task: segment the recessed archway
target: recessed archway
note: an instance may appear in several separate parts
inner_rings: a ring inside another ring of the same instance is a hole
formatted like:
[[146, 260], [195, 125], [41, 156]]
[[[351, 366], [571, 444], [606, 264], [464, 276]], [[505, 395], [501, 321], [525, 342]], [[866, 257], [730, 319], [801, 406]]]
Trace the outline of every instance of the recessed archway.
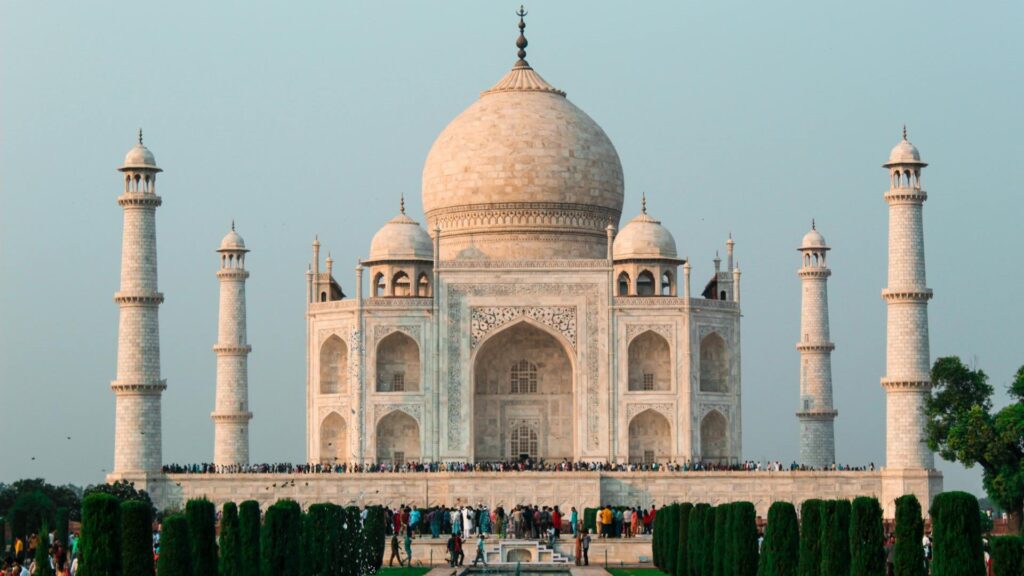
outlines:
[[386, 415], [376, 425], [376, 460], [380, 463], [400, 466], [408, 462], [418, 461], [420, 457], [420, 434], [419, 425], [413, 417], [400, 410], [395, 410]]
[[[543, 328], [528, 321], [521, 321], [499, 331], [481, 344], [474, 361], [473, 416], [473, 459], [478, 462], [513, 459], [523, 454], [551, 460], [573, 457], [573, 393], [574, 369], [567, 346], [557, 337]], [[532, 450], [531, 438], [535, 438], [536, 450]]]
[[347, 393], [347, 377], [348, 353], [346, 344], [336, 335], [332, 335], [322, 345], [319, 358], [319, 390], [321, 394], [342, 394]]
[[645, 464], [668, 461], [671, 457], [671, 424], [663, 414], [651, 409], [647, 409], [635, 416], [629, 423], [628, 431], [629, 459], [630, 463]]
[[728, 392], [728, 356], [727, 349], [724, 339], [716, 333], [711, 333], [702, 339], [700, 345], [700, 391], [719, 392]]
[[376, 355], [376, 388], [378, 392], [414, 392], [420, 390], [420, 354], [418, 345], [410, 336], [400, 331], [396, 331], [382, 339], [378, 345]]
[[632, 340], [628, 348], [628, 391], [666, 391], [671, 389], [671, 370], [672, 364], [669, 343], [662, 335], [652, 331], [647, 331]]
[[716, 410], [711, 410], [703, 419], [700, 426], [701, 442], [701, 461], [723, 464], [728, 462], [729, 453], [728, 438], [728, 425], [725, 416]]
[[322, 422], [320, 426], [320, 462], [324, 464], [339, 464], [347, 461], [347, 429], [345, 420], [336, 412], [331, 412]]

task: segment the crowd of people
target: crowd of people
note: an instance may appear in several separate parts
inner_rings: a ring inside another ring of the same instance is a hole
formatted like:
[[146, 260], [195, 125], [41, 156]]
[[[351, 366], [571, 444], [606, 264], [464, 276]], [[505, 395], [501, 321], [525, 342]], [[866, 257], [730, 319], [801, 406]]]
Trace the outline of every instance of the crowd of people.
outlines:
[[15, 537], [4, 557], [2, 570], [0, 570], [0, 576], [34, 576], [40, 572], [37, 562], [37, 551], [41, 546], [46, 548], [46, 556], [49, 567], [49, 573], [59, 576], [75, 576], [79, 559], [79, 537], [77, 533], [69, 534], [67, 547], [56, 536], [56, 532], [52, 531], [47, 534], [33, 534], [27, 537]]
[[333, 474], [356, 473], [428, 473], [451, 472], [677, 472], [730, 471], [762, 472], [805, 471], [875, 471], [873, 462], [867, 466], [855, 466], [834, 464], [824, 469], [817, 469], [793, 462], [787, 465], [779, 461], [765, 462], [746, 461], [739, 463], [728, 463], [693, 461], [658, 463], [619, 463], [603, 461], [573, 461], [566, 459], [559, 461], [519, 459], [513, 460], [469, 463], [462, 461], [436, 462], [421, 462], [411, 461], [398, 464], [390, 462], [361, 464], [357, 463], [264, 464], [236, 465], [217, 465], [212, 463], [163, 465], [163, 472], [170, 474]]

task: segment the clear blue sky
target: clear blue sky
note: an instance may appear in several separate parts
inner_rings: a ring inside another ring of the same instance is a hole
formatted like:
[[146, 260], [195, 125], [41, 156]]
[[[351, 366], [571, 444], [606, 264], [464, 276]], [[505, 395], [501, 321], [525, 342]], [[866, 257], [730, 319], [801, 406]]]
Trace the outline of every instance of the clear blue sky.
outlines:
[[[47, 2], [6, 0], [0, 8], [0, 407], [0, 482], [38, 475], [55, 482], [95, 483], [112, 464], [117, 308], [111, 299], [118, 286], [121, 223], [119, 165], [141, 125], [161, 167], [158, 225], [163, 356], [165, 461], [189, 462], [211, 460], [217, 301], [216, 246], [234, 218], [250, 248], [249, 319], [253, 459], [260, 461], [304, 460], [304, 274], [314, 233], [334, 255], [338, 280], [352, 294], [353, 268], [379, 226], [396, 213], [400, 193], [420, 220], [420, 169], [435, 135], [515, 62], [516, 2], [209, 3]], [[985, 369], [1001, 391], [1024, 358], [1018, 329], [1024, 322], [1019, 293], [1024, 283], [1018, 222], [1023, 212], [1021, 33], [1024, 6], [1017, 2], [975, 4], [963, 2], [664, 2], [624, 3], [534, 1], [528, 8], [529, 61], [604, 127], [619, 151], [626, 177], [626, 219], [636, 214], [644, 190], [652, 213], [669, 226], [701, 281], [711, 273], [714, 254], [732, 230], [744, 275], [743, 365], [744, 457], [790, 461], [797, 456], [799, 258], [794, 250], [813, 216], [832, 247], [831, 301], [839, 460], [858, 464], [884, 461], [884, 305], [878, 294], [886, 282], [886, 173], [881, 167], [904, 122], [928, 163], [925, 215], [933, 356], [957, 354]], [[979, 473], [944, 463], [947, 487], [980, 490]]]

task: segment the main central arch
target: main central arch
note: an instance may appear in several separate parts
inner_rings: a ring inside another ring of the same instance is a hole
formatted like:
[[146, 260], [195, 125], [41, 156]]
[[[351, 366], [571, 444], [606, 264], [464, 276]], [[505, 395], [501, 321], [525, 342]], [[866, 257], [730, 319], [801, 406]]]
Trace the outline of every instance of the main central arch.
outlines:
[[574, 437], [573, 412], [574, 366], [566, 345], [557, 337], [539, 326], [524, 320], [503, 329], [485, 341], [476, 354], [473, 369], [473, 434], [474, 440], [473, 457], [476, 462], [516, 459], [523, 458], [557, 460], [573, 458]]

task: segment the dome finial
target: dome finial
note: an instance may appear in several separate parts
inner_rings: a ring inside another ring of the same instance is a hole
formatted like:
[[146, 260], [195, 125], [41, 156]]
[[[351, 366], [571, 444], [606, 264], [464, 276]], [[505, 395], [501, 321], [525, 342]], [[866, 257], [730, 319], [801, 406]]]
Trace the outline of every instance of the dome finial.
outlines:
[[404, 193], [403, 191], [400, 195], [400, 210], [401, 214], [405, 214], [405, 206]]
[[812, 230], [816, 230], [816, 223], [814, 218], [812, 218]]
[[646, 196], [645, 192], [642, 192], [642, 212], [643, 214], [647, 214], [647, 207]]
[[231, 226], [231, 230], [234, 231], [235, 231], [235, 221], [236, 220], [232, 219]]
[[902, 138], [905, 142], [906, 141], [908, 140], [907, 129], [906, 124], [903, 124], [902, 133]]
[[519, 61], [524, 65], [528, 65], [525, 59], [526, 55], [526, 51], [525, 49], [528, 45], [528, 42], [524, 34], [525, 26], [526, 28], [524, 18], [528, 13], [524, 8], [522, 4], [519, 10], [515, 14], [520, 17], [518, 25], [520, 32], [520, 34], [516, 42], [516, 45], [518, 49], [518, 55]]
[[138, 141], [139, 145], [143, 145], [143, 131], [141, 127], [138, 130]]

